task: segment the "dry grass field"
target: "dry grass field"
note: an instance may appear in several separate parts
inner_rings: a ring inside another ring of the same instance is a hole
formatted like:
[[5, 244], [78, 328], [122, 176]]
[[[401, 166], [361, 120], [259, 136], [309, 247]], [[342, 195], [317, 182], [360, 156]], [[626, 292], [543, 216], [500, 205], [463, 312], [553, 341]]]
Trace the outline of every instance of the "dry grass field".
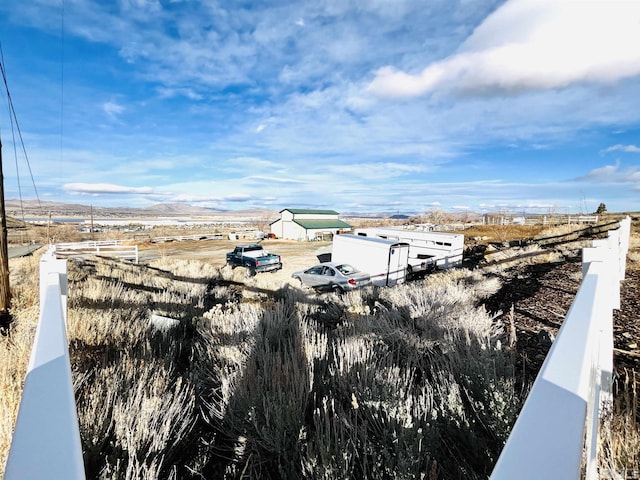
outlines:
[[[585, 238], [547, 248], [513, 241], [536, 237], [556, 237], [566, 230], [494, 229], [468, 233], [470, 265], [391, 288], [369, 288], [339, 296], [308, 291], [291, 282], [290, 273], [316, 263], [315, 250], [324, 244], [265, 239], [263, 246], [284, 258], [284, 270], [245, 278], [244, 270], [226, 268], [224, 255], [239, 241], [218, 240], [140, 245], [141, 264], [95, 257], [69, 260], [69, 343], [87, 475], [90, 479], [266, 479], [270, 478], [349, 479], [481, 479], [489, 476], [547, 347], [534, 340], [541, 329], [557, 330], [579, 283], [579, 251]], [[0, 337], [0, 388], [6, 401], [0, 402], [0, 463], [4, 466], [37, 317], [37, 256], [10, 261], [14, 322], [9, 336]], [[618, 473], [637, 466], [640, 441], [633, 357], [626, 358], [624, 379], [633, 385], [621, 388], [604, 447], [605, 459]], [[638, 279], [640, 243], [636, 232], [629, 259], [629, 280]], [[633, 296], [623, 300], [620, 316], [631, 316]], [[166, 323], [153, 322], [154, 314], [174, 320]], [[621, 334], [637, 335], [637, 330], [623, 329]]]

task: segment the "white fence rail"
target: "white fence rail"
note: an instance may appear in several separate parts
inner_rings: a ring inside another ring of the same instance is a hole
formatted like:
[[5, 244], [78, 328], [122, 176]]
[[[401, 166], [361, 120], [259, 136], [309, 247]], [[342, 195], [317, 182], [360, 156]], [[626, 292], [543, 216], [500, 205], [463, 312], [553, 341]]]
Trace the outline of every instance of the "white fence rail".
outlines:
[[598, 223], [598, 219], [599, 219], [598, 215], [581, 215], [577, 216], [569, 216], [568, 218], [568, 222], [569, 224], [574, 223], [594, 223], [594, 224]]
[[577, 479], [581, 477], [582, 460], [586, 460], [585, 479], [592, 480], [598, 479], [597, 442], [600, 413], [610, 401], [613, 364], [613, 308], [620, 308], [620, 282], [624, 277], [630, 230], [630, 220], [627, 216], [616, 231], [610, 231], [608, 239], [593, 241], [593, 247], [583, 249], [583, 281], [553, 345], [543, 365], [491, 476], [491, 480]]
[[57, 260], [51, 248], [42, 258], [40, 264], [40, 303], [41, 311], [27, 372], [14, 432], [5, 470], [5, 480], [84, 479], [85, 475], [69, 357], [66, 329], [67, 295], [67, 272], [65, 260]]
[[107, 241], [90, 241], [71, 243], [59, 243], [55, 245], [55, 253], [57, 257], [65, 257], [87, 255], [96, 255], [113, 256], [124, 259], [131, 260], [138, 264], [139, 258], [138, 245], [134, 245], [128, 244], [123, 241], [115, 240]]

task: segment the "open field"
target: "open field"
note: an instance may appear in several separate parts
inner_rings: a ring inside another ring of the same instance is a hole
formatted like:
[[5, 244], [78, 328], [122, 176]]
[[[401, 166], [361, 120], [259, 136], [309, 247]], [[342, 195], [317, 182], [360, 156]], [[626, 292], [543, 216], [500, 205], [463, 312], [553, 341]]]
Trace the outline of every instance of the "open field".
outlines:
[[[470, 261], [466, 268], [443, 272], [395, 288], [372, 288], [339, 297], [333, 294], [319, 295], [290, 283], [290, 272], [316, 263], [315, 250], [323, 243], [303, 243], [280, 240], [263, 241], [267, 249], [283, 257], [284, 270], [245, 278], [243, 270], [224, 267], [224, 256], [238, 241], [219, 240], [141, 245], [141, 265], [95, 257], [69, 261], [69, 339], [88, 478], [115, 479], [187, 478], [424, 478], [428, 479], [487, 478], [529, 387], [549, 347], [540, 332], [556, 333], [580, 283], [580, 249], [587, 239], [577, 237], [569, 242], [551, 240], [546, 248], [520, 241], [535, 236], [553, 238], [567, 231], [501, 230], [469, 232]], [[640, 265], [640, 241], [635, 233], [620, 312], [616, 313], [616, 365], [619, 373], [615, 419], [605, 452], [617, 471], [638, 466], [640, 440], [637, 373], [640, 369], [633, 344], [640, 344], [638, 292]], [[37, 314], [37, 257], [11, 260], [15, 321], [10, 337], [0, 339], [4, 342], [0, 383], [5, 398], [0, 417], [0, 459], [4, 460]], [[173, 328], [163, 330], [149, 321], [152, 313], [176, 319]]]
[[[233, 250], [236, 245], [254, 243], [255, 240], [242, 239], [244, 240], [224, 240], [192, 241], [142, 245], [139, 250], [140, 257], [142, 262], [163, 257], [186, 260], [196, 260], [204, 262], [216, 267], [224, 267], [226, 262], [226, 253]], [[299, 242], [290, 240], [270, 239], [261, 242], [265, 249], [282, 257], [283, 263], [283, 269], [273, 273], [261, 274], [270, 277], [270, 284], [273, 289], [281, 288], [283, 282], [286, 282], [294, 271], [308, 267], [318, 263], [316, 256], [316, 250], [323, 246], [330, 245], [330, 242]]]

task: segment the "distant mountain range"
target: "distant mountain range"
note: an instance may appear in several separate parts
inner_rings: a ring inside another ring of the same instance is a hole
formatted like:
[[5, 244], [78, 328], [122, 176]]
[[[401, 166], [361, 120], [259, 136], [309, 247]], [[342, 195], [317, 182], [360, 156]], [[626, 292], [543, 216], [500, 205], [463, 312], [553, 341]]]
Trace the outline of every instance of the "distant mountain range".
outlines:
[[232, 211], [215, 210], [181, 203], [174, 203], [158, 204], [143, 208], [123, 207], [98, 207], [87, 205], [48, 201], [26, 200], [19, 200], [11, 199], [5, 201], [5, 208], [7, 216], [13, 217], [18, 219], [36, 217], [40, 218], [49, 216], [54, 217], [107, 218], [121, 218], [138, 217], [142, 218], [157, 217], [197, 217], [259, 219], [268, 218], [277, 219], [278, 211], [263, 209]]
[[[214, 219], [231, 221], [236, 220], [273, 221], [279, 218], [279, 210], [265, 209], [230, 210], [219, 210], [180, 203], [162, 203], [143, 208], [125, 207], [100, 207], [82, 204], [48, 201], [5, 199], [5, 208], [7, 216], [19, 219], [58, 217], [64, 217], [88, 219], [92, 216], [97, 219], [112, 218], [116, 219], [127, 218], [139, 218], [144, 219], [162, 217], [173, 217]], [[399, 220], [409, 219], [412, 214], [396, 212], [389, 214], [377, 212], [364, 213], [340, 212], [342, 218], [365, 218], [372, 219], [389, 218]]]

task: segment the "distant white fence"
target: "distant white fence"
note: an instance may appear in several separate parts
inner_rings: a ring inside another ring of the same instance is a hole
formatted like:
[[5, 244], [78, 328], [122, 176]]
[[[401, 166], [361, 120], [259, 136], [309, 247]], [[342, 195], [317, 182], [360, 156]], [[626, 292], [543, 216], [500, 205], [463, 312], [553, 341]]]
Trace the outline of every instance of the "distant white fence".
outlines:
[[162, 243], [178, 241], [179, 242], [183, 241], [212, 240], [219, 240], [225, 237], [221, 234], [196, 234], [194, 235], [170, 236], [154, 237], [150, 239], [152, 243]]
[[553, 345], [537, 377], [490, 478], [492, 480], [577, 479], [581, 477], [581, 461], [586, 460], [585, 479], [592, 480], [598, 479], [597, 444], [600, 414], [610, 404], [613, 366], [613, 309], [620, 308], [620, 282], [624, 278], [630, 231], [630, 218], [626, 217], [617, 230], [610, 231], [607, 239], [593, 241], [593, 247], [583, 249], [583, 281]]
[[40, 261], [40, 316], [28, 367], [12, 441], [5, 470], [5, 480], [85, 479], [85, 474], [69, 357], [66, 329], [67, 295], [67, 273], [66, 260], [57, 260], [51, 247]]
[[597, 223], [599, 218], [598, 215], [580, 215], [578, 216], [569, 216], [568, 218], [568, 222], [569, 224], [574, 223]]
[[112, 256], [133, 261], [137, 264], [139, 260], [138, 245], [133, 245], [129, 244], [124, 241], [114, 240], [108, 240], [106, 241], [90, 241], [70, 243], [59, 243], [54, 245], [55, 249], [55, 253], [58, 258], [64, 258], [72, 256], [91, 255], [95, 255]]
[[576, 223], [598, 223], [599, 219], [599, 215], [561, 215], [551, 214], [547, 215], [529, 214], [524, 215], [510, 214], [488, 214], [483, 217], [482, 224], [501, 225], [562, 225]]

